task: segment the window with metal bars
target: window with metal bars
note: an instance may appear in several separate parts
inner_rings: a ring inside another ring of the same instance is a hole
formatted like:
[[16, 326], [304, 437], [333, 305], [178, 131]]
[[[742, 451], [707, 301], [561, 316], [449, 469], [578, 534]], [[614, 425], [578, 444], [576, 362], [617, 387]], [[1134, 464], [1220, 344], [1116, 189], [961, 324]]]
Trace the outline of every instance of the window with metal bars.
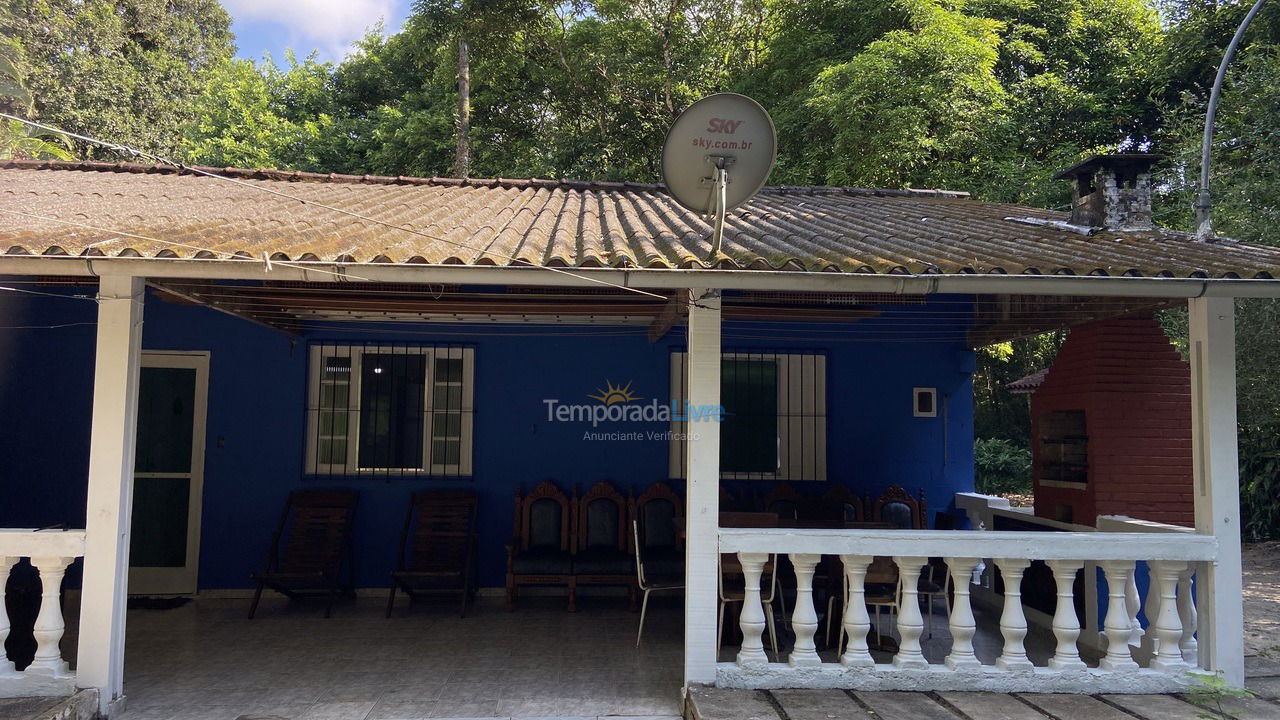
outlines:
[[[721, 477], [725, 479], [798, 480], [826, 481], [826, 355], [776, 352], [724, 352], [721, 358], [721, 404], [724, 409], [724, 419], [720, 426], [720, 455]], [[699, 423], [673, 421], [669, 460], [669, 476], [676, 479], [686, 477], [686, 432], [697, 432]], [[671, 358], [671, 395], [674, 406], [683, 407], [688, 397], [685, 366], [686, 352], [674, 352]]]
[[307, 473], [315, 475], [397, 475], [470, 476], [472, 469], [474, 350], [461, 345], [381, 344], [312, 344], [309, 356]]

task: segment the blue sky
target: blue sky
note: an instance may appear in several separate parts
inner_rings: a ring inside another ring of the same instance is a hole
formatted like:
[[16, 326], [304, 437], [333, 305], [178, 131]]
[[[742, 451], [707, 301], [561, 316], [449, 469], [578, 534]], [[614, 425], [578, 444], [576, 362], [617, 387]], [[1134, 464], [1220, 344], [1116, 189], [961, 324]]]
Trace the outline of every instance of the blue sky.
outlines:
[[315, 49], [322, 61], [341, 60], [350, 44], [381, 19], [389, 32], [399, 29], [408, 13], [411, 0], [222, 0], [232, 19], [239, 57], [257, 59], [268, 51], [278, 61], [282, 61], [285, 48], [292, 48], [302, 58]]

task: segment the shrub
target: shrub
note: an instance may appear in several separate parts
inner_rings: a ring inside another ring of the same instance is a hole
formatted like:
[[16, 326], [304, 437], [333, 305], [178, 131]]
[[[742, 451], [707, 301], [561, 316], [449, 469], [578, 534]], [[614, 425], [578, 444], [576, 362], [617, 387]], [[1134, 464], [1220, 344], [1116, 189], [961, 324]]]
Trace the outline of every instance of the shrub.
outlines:
[[1032, 493], [1031, 464], [1031, 450], [1004, 439], [976, 439], [974, 447], [975, 473], [975, 488], [977, 492], [987, 494]]

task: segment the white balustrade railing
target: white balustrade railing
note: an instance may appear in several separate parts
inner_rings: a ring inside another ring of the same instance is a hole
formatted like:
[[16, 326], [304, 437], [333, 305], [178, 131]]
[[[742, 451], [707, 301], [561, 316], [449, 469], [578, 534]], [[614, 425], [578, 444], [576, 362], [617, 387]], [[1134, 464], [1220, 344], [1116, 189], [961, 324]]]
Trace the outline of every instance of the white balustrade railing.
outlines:
[[[74, 686], [74, 674], [62, 656], [60, 644], [65, 628], [60, 599], [62, 581], [67, 568], [84, 553], [85, 539], [84, 530], [58, 531], [54, 530], [0, 529], [0, 697], [29, 696], [69, 692]], [[41, 584], [41, 600], [33, 631], [36, 647], [34, 660], [20, 672], [3, 652], [4, 643], [10, 634], [11, 624], [5, 605], [5, 586], [13, 567], [23, 558], [28, 558], [31, 564], [39, 573]]]
[[[1205, 535], [1107, 532], [1002, 532], [863, 530], [753, 529], [722, 528], [719, 532], [720, 552], [738, 554], [746, 577], [757, 577], [771, 555], [788, 556], [795, 569], [797, 590], [791, 625], [795, 637], [794, 648], [785, 662], [771, 662], [762, 650], [763, 613], [757, 593], [748, 592], [742, 615], [743, 648], [736, 661], [717, 666], [717, 683], [728, 687], [840, 687], [862, 689], [973, 690], [1092, 692], [1167, 692], [1189, 684], [1187, 671], [1195, 669], [1194, 612], [1190, 586], [1197, 564], [1215, 560], [1217, 539]], [[877, 662], [867, 644], [872, 625], [864, 602], [867, 570], [876, 557], [892, 558], [900, 578], [896, 617], [897, 647], [888, 662]], [[813, 596], [813, 570], [823, 555], [840, 558], [846, 589], [842, 626], [848, 642], [841, 655], [820, 658], [813, 643], [818, 625]], [[1051, 656], [1035, 665], [1027, 653], [1028, 623], [1021, 596], [1022, 577], [1033, 560], [1044, 561], [1053, 574], [1056, 605], [1052, 620]], [[1003, 602], [996, 630], [1003, 645], [998, 657], [981, 659], [973, 644], [979, 630], [970, 598], [970, 581], [981, 558], [991, 559], [1003, 578]], [[1097, 563], [1105, 575], [1108, 591], [1104, 629], [1106, 655], [1086, 661], [1080, 652], [1081, 624], [1074, 602], [1074, 583], [1088, 563]], [[948, 639], [935, 632], [928, 659], [922, 645], [925, 627], [922, 616], [918, 583], [930, 560], [944, 563], [952, 584]], [[1147, 611], [1150, 625], [1141, 641], [1131, 587], [1137, 560], [1151, 568], [1151, 587]]]

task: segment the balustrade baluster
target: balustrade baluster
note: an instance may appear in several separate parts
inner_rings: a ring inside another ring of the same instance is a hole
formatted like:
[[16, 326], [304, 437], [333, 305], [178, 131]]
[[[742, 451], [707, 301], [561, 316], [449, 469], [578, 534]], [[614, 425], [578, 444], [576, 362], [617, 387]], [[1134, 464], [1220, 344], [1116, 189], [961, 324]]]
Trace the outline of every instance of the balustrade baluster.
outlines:
[[1141, 601], [1136, 582], [1136, 571], [1129, 575], [1125, 588], [1125, 598], [1126, 608], [1130, 621], [1130, 632], [1128, 644], [1134, 647], [1140, 647], [1145, 633], [1139, 620], [1139, 612], [1141, 605]]
[[1181, 671], [1187, 668], [1180, 646], [1183, 634], [1183, 629], [1177, 605], [1177, 592], [1180, 576], [1187, 566], [1187, 562], [1175, 561], [1153, 561], [1148, 563], [1151, 574], [1150, 594], [1158, 593], [1159, 601], [1158, 609], [1151, 628], [1155, 638], [1155, 655], [1149, 663], [1151, 669], [1166, 671]]
[[1004, 581], [1004, 602], [999, 624], [1004, 638], [1004, 644], [1001, 656], [997, 659], [996, 666], [1005, 671], [1022, 671], [1034, 669], [1025, 652], [1024, 642], [1027, 632], [1027, 623], [1021, 600], [1021, 584], [1024, 573], [1029, 564], [1029, 560], [1014, 558], [1002, 558], [994, 560]]
[[7, 659], [4, 648], [5, 643], [10, 631], [10, 626], [5, 601], [5, 588], [11, 569], [18, 561], [17, 557], [0, 556], [0, 677], [17, 673], [14, 664]]
[[1198, 616], [1193, 591], [1193, 584], [1192, 579], [1195, 572], [1194, 564], [1190, 564], [1179, 574], [1177, 605], [1180, 620], [1183, 630], [1181, 640], [1179, 644], [1183, 660], [1190, 665], [1194, 666], [1198, 665], [1198, 645], [1195, 634], [1198, 626]]
[[1077, 646], [1077, 641], [1081, 633], [1081, 629], [1074, 602], [1074, 585], [1077, 573], [1085, 565], [1083, 560], [1051, 560], [1046, 563], [1054, 573], [1056, 588], [1056, 606], [1052, 624], [1053, 631], [1057, 640], [1055, 655], [1048, 663], [1050, 668], [1060, 671], [1076, 671], [1086, 669], [1086, 665], [1081, 660]]
[[770, 556], [765, 553], [745, 553], [737, 553], [742, 569], [744, 581], [744, 599], [740, 617], [740, 628], [744, 638], [736, 660], [740, 666], [760, 666], [768, 663], [768, 658], [763, 649], [762, 636], [767, 624], [761, 600], [761, 578], [764, 566]]
[[42, 585], [41, 605], [35, 622], [33, 633], [37, 642], [37, 647], [33, 661], [25, 671], [50, 674], [56, 677], [64, 677], [70, 674], [67, 663], [63, 661], [59, 644], [65, 629], [60, 603], [61, 584], [66, 569], [74, 558], [63, 557], [39, 557], [31, 559], [32, 565], [38, 568]]
[[976, 632], [976, 621], [972, 611], [970, 595], [970, 584], [975, 575], [975, 570], [981, 561], [977, 558], [963, 558], [949, 557], [945, 559], [952, 584], [954, 598], [949, 616], [950, 630], [952, 637], [952, 648], [945, 661], [946, 666], [954, 670], [977, 669], [980, 664], [974, 652], [972, 640]]
[[843, 622], [843, 632], [848, 636], [848, 643], [840, 662], [847, 667], [874, 665], [874, 661], [869, 652], [867, 637], [870, 627], [870, 621], [865, 602], [865, 579], [868, 566], [873, 560], [872, 556], [856, 555], [841, 555], [845, 570], [848, 590], [846, 594]]
[[1101, 669], [1118, 672], [1136, 671], [1139, 666], [1132, 658], [1129, 648], [1129, 644], [1132, 632], [1131, 617], [1126, 599], [1127, 589], [1134, 572], [1134, 561], [1118, 560], [1100, 562], [1108, 585], [1108, 604], [1103, 631], [1108, 641], [1106, 655], [1100, 662]]
[[789, 557], [794, 568], [797, 584], [796, 600], [792, 618], [793, 631], [796, 637], [788, 663], [793, 667], [815, 667], [820, 665], [821, 661], [817, 653], [814, 640], [818, 627], [818, 619], [813, 601], [812, 581], [816, 565], [822, 559], [820, 554], [792, 553]]
[[892, 662], [897, 668], [927, 668], [928, 664], [922, 652], [920, 640], [924, 630], [924, 624], [918, 597], [918, 584], [922, 567], [926, 564], [928, 558], [895, 556], [894, 560], [899, 569], [900, 596], [898, 609], [899, 649]]

